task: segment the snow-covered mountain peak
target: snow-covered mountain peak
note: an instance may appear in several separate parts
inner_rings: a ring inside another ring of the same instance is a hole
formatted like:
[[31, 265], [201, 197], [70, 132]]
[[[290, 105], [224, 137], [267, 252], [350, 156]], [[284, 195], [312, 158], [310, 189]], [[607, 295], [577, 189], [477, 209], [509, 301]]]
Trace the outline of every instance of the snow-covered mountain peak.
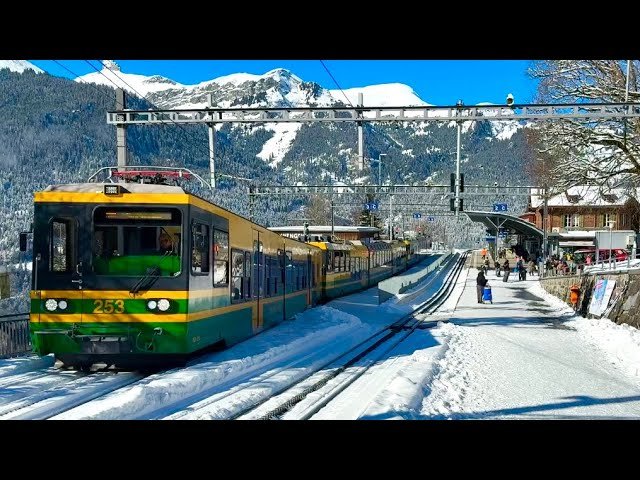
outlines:
[[37, 73], [44, 73], [44, 71], [31, 63], [25, 60], [0, 60], [0, 70], [6, 68], [7, 68], [11, 71], [21, 73], [29, 69], [34, 71]]
[[185, 88], [185, 86], [165, 77], [155, 75], [150, 77], [143, 75], [125, 73], [114, 67], [107, 62], [100, 72], [94, 72], [76, 78], [75, 81], [82, 83], [92, 83], [104, 85], [114, 88], [116, 85], [133, 94], [139, 96], [146, 96], [150, 93], [165, 90], [172, 88]]
[[277, 80], [292, 80], [299, 83], [303, 83], [303, 80], [288, 70], [283, 68], [277, 68], [272, 70], [265, 73], [262, 77], [269, 77], [273, 78]]
[[346, 102], [345, 95], [353, 106], [357, 105], [359, 92], [363, 94], [363, 100], [364, 106], [431, 106], [429, 104], [420, 99], [411, 87], [405, 84], [397, 83], [390, 83], [340, 90], [329, 90], [332, 97], [337, 101], [344, 103]]

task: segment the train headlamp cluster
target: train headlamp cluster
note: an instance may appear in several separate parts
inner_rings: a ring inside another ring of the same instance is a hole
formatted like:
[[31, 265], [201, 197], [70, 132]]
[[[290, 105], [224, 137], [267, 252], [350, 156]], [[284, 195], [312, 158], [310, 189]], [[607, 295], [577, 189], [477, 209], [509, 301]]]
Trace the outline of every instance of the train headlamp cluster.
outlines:
[[153, 299], [147, 302], [147, 306], [148, 310], [153, 311], [165, 312], [169, 310], [171, 306], [171, 302], [167, 299], [158, 299], [157, 300]]
[[47, 299], [44, 305], [46, 310], [50, 312], [59, 311], [65, 311], [68, 306], [67, 300], [63, 299]]

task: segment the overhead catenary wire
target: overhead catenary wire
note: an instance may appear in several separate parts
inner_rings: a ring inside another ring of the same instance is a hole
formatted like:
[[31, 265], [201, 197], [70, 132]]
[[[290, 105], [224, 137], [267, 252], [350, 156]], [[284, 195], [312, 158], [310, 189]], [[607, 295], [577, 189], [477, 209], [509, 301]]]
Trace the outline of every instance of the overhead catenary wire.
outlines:
[[[119, 80], [133, 91], [137, 95], [144, 100], [155, 109], [159, 109], [159, 107], [152, 102], [147, 96], [143, 95], [103, 62], [99, 60], [103, 67], [108, 70]], [[94, 65], [87, 60], [84, 61], [118, 88], [122, 88], [121, 85], [116, 84], [113, 80], [108, 77]], [[187, 129], [175, 121], [171, 120], [173, 124], [179, 127], [188, 139], [200, 141], [200, 140], [190, 135]], [[206, 154], [208, 158], [213, 152], [210, 147], [206, 147]], [[221, 161], [224, 157], [227, 150], [222, 149]], [[199, 143], [195, 144], [199, 146]]]
[[349, 104], [353, 108], [355, 108], [340, 85], [339, 84], [326, 65], [323, 61], [324, 60], [320, 60], [321, 63], [338, 88], [342, 93]]
[[[79, 80], [79, 84], [80, 83], [91, 86], [94, 90], [98, 91], [101, 95], [107, 98], [111, 101], [114, 100], [107, 93], [101, 90], [95, 85], [89, 82], [84, 82], [86, 81]], [[79, 79], [79, 75], [74, 72], [58, 61], [57, 60], [53, 60], [53, 61], [68, 72], [72, 74], [76, 79]], [[105, 105], [105, 109], [108, 109], [108, 103], [105, 102], [104, 107]]]
[[[154, 109], [161, 109], [148, 98], [137, 90], [107, 65], [100, 60], [100, 63], [108, 70], [119, 80], [128, 87], [140, 97], [149, 103]], [[185, 135], [190, 135], [187, 138], [195, 139], [198, 143], [201, 139], [191, 135], [189, 131], [185, 129], [182, 125], [170, 119], [172, 123], [179, 127]], [[230, 178], [243, 181], [253, 181], [244, 177], [227, 174], [216, 174], [216, 176]], [[91, 63], [85, 60], [92, 68], [100, 73], [119, 89], [122, 86], [118, 85], [101, 72]], [[221, 162], [225, 160], [227, 155], [227, 149], [220, 145], [220, 160]], [[208, 156], [214, 153], [210, 147], [202, 147], [207, 149], [205, 154]], [[288, 103], [291, 108], [293, 107], [283, 95], [283, 99]], [[199, 146], [201, 144], [197, 143], [195, 144]]]

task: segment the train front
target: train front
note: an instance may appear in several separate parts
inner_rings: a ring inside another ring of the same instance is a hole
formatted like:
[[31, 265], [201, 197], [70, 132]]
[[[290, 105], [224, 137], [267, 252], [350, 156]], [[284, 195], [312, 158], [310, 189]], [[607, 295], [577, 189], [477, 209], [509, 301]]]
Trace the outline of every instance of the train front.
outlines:
[[35, 194], [33, 250], [33, 267], [30, 326], [34, 350], [41, 355], [52, 353], [66, 365], [85, 369], [96, 363], [137, 367], [149, 363], [157, 366], [160, 360], [178, 361], [188, 349], [186, 334], [187, 269], [184, 265], [188, 197], [180, 187], [163, 185], [86, 183], [50, 186], [44, 191]]

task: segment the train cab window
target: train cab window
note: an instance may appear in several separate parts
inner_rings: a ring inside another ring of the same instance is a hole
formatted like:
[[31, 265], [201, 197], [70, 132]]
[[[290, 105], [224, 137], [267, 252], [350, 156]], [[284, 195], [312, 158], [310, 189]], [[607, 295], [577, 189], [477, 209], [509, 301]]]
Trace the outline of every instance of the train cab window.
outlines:
[[52, 272], [71, 272], [74, 266], [74, 262], [76, 246], [75, 222], [71, 219], [54, 218], [51, 222], [50, 238], [51, 238], [50, 262], [49, 269]]
[[228, 275], [229, 253], [229, 234], [226, 232], [218, 230], [214, 230], [213, 245], [214, 263], [214, 268], [213, 287], [220, 287], [227, 286], [229, 281]]
[[206, 275], [210, 272], [209, 243], [209, 226], [196, 222], [192, 223], [192, 247], [191, 258], [192, 272], [196, 275]]
[[153, 272], [162, 277], [175, 277], [181, 273], [182, 241], [182, 215], [179, 209], [160, 207], [130, 207], [109, 206], [96, 208], [93, 215], [92, 262], [92, 270], [99, 275], [122, 276], [141, 276]]

